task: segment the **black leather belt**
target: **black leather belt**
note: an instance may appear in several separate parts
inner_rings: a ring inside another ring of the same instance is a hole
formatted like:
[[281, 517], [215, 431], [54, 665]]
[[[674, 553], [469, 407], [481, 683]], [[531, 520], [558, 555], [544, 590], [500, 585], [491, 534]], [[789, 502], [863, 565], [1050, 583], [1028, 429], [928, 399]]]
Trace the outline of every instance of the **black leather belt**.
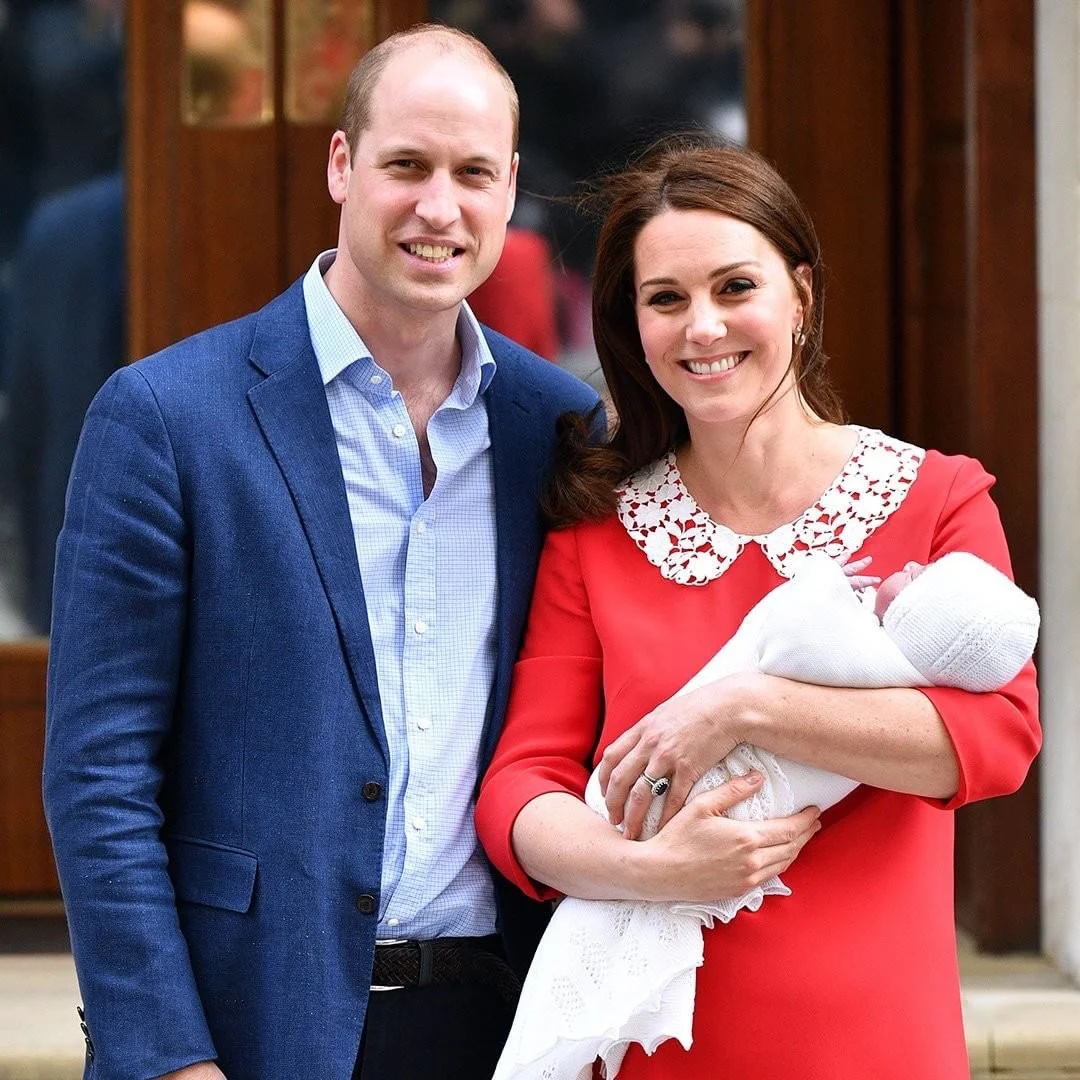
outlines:
[[448, 984], [479, 983], [493, 987], [505, 1001], [515, 1002], [520, 992], [520, 982], [504, 959], [500, 938], [494, 935], [480, 938], [443, 938], [424, 941], [398, 940], [376, 941], [371, 981], [371, 991], [383, 991]]

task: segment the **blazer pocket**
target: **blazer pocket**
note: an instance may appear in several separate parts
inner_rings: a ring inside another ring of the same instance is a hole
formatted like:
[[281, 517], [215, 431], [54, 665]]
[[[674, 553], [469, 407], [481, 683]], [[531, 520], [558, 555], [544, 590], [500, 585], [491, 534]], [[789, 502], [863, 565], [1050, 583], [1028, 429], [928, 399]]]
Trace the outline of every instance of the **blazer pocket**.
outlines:
[[240, 913], [246, 913], [251, 905], [257, 872], [258, 859], [254, 854], [243, 850], [197, 839], [176, 836], [165, 839], [169, 860], [169, 869], [177, 899]]

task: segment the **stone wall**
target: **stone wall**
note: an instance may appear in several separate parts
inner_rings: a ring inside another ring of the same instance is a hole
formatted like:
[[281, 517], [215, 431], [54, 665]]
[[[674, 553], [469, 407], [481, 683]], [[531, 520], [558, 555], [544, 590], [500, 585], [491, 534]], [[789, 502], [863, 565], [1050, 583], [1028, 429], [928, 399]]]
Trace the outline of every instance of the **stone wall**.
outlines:
[[1066, 973], [1080, 983], [1080, 2], [1076, 0], [1036, 0], [1037, 193], [1039, 265], [1041, 536], [1041, 600], [1043, 619], [1040, 649], [1042, 708], [1045, 742], [1041, 760], [1043, 941], [1046, 954]]

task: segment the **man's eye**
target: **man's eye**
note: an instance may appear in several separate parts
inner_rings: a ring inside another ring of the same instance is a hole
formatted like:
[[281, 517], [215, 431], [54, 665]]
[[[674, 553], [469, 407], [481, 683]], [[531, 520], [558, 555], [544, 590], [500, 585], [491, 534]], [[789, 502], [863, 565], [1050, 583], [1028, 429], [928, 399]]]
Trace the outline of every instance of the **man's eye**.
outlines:
[[493, 179], [493, 175], [490, 170], [480, 166], [467, 167], [462, 170], [463, 174], [470, 179], [477, 180], [488, 180]]
[[414, 170], [420, 168], [419, 163], [411, 159], [398, 159], [390, 162], [390, 167], [405, 170]]

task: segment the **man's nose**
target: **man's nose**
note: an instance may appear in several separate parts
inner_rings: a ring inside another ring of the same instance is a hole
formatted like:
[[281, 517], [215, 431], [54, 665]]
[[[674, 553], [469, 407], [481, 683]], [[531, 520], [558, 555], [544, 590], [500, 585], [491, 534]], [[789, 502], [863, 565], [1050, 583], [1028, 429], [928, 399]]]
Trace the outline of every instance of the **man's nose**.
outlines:
[[440, 231], [449, 227], [461, 216], [452, 178], [447, 173], [435, 172], [425, 181], [416, 204], [416, 214], [434, 229]]

